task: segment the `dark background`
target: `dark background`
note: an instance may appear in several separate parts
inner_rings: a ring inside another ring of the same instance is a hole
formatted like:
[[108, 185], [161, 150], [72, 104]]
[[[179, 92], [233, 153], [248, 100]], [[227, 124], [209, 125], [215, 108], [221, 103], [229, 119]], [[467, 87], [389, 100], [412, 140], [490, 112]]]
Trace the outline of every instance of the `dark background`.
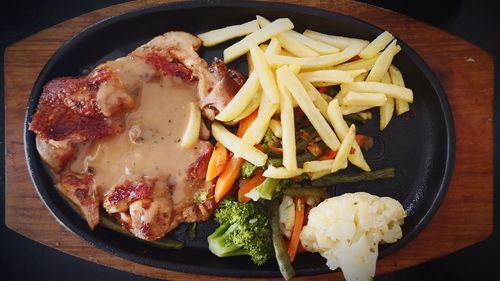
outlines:
[[[4, 220], [4, 192], [0, 190], [0, 280], [152, 280], [92, 263], [70, 256], [27, 239], [6, 228]], [[495, 58], [495, 66], [499, 66], [500, 56], [500, 7], [496, 0], [484, 1], [461, 0], [463, 1], [369, 0], [364, 2], [396, 11], [447, 31], [479, 46], [490, 53]], [[377, 280], [500, 280], [500, 239], [499, 229], [500, 225], [499, 210], [495, 208], [494, 220], [495, 226], [493, 235], [487, 240], [465, 249], [434, 261], [396, 272], [377, 276]], [[70, 1], [61, 0], [43, 1], [18, 1], [1, 4], [0, 10], [0, 46], [3, 52], [5, 47], [30, 35], [60, 22], [94, 10], [126, 1], [114, 0], [92, 0]], [[498, 162], [500, 154], [498, 147], [500, 130], [498, 130], [499, 114], [495, 110], [494, 123], [494, 141], [496, 145], [494, 152], [495, 165], [494, 174], [500, 175]], [[495, 109], [500, 105], [499, 93], [500, 77], [498, 69], [495, 74]], [[0, 169], [4, 171], [4, 128], [0, 132], [1, 152]], [[2, 87], [0, 87], [1, 100], [0, 115], [4, 117], [3, 95], [4, 91], [2, 74], [0, 79]], [[499, 204], [500, 197], [498, 193], [498, 177], [495, 175], [495, 207]], [[3, 173], [0, 178], [1, 187], [5, 187], [5, 178]], [[0, 59], [3, 74], [3, 55]]]

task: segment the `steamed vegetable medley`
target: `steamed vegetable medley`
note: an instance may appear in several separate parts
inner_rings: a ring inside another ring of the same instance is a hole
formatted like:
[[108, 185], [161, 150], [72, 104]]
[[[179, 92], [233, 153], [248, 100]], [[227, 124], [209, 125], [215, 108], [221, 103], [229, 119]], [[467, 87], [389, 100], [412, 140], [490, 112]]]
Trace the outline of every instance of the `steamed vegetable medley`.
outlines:
[[[390, 167], [373, 171], [362, 154], [374, 144], [372, 138], [358, 133], [357, 127], [372, 121], [373, 109], [378, 109], [380, 131], [386, 129], [393, 117], [409, 111], [409, 104], [413, 102], [413, 92], [405, 87], [402, 74], [392, 63], [394, 57], [401, 49], [392, 35], [385, 31], [372, 41], [325, 34], [310, 30], [298, 33], [289, 19], [283, 17], [272, 22], [258, 15], [256, 20], [207, 32], [198, 35], [206, 48], [240, 36], [246, 36], [223, 51], [226, 64], [244, 55], [247, 61], [249, 72], [248, 79], [231, 101], [217, 116], [211, 126], [212, 135], [217, 142], [209, 163], [206, 180], [216, 182], [215, 199], [219, 204], [214, 217], [220, 225], [208, 238], [209, 249], [219, 257], [248, 255], [256, 265], [260, 265], [275, 257], [285, 280], [294, 277], [293, 262], [298, 254], [305, 251], [318, 252], [325, 258], [330, 269], [341, 268], [347, 280], [369, 280], [374, 276], [379, 243], [393, 243], [402, 237], [401, 225], [406, 213], [398, 201], [385, 197], [379, 197], [363, 192], [332, 197], [330, 189], [335, 184], [394, 178], [395, 170]], [[344, 172], [348, 166], [353, 166], [354, 172]]]

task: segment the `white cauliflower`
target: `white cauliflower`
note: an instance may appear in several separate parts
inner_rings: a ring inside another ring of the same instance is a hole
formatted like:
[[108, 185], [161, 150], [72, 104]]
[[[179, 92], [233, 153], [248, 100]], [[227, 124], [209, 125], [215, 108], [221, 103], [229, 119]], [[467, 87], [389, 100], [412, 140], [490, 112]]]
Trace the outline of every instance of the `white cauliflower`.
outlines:
[[294, 225], [295, 219], [295, 205], [293, 200], [291, 196], [284, 195], [281, 203], [279, 207], [279, 224], [281, 233], [288, 238], [290, 238], [292, 229]]
[[319, 252], [327, 261], [327, 265], [332, 271], [340, 267], [347, 281], [358, 281], [371, 280], [375, 274], [379, 242], [393, 243], [402, 237], [401, 225], [406, 214], [402, 206], [398, 201], [388, 197], [379, 197], [363, 192], [357, 192], [329, 198], [310, 210], [307, 224], [303, 229], [300, 236], [300, 240], [305, 249], [311, 252]]

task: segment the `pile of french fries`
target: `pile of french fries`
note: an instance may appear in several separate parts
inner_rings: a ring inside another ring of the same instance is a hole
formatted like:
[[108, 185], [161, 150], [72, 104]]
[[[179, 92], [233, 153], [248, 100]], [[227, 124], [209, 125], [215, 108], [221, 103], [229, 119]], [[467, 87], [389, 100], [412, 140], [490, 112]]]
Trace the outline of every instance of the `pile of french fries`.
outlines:
[[[310, 30], [300, 33], [293, 30], [294, 26], [291, 20], [287, 18], [276, 19], [272, 22], [258, 15], [255, 20], [239, 25], [225, 27], [198, 35], [204, 46], [211, 46], [242, 36], [246, 36], [224, 50], [224, 62], [229, 63], [237, 58], [245, 55], [248, 61], [249, 75], [247, 80], [228, 105], [215, 117], [217, 121], [212, 124], [212, 136], [234, 154], [258, 166], [265, 166], [268, 156], [254, 146], [261, 142], [266, 132], [270, 128], [275, 136], [281, 138], [283, 154], [283, 167], [268, 166], [263, 175], [270, 178], [291, 178], [305, 173], [313, 180], [323, 176], [346, 168], [349, 162], [365, 171], [371, 171], [355, 138], [356, 134], [356, 125], [349, 126], [344, 119], [344, 115], [366, 111], [375, 107], [379, 107], [380, 117], [380, 130], [386, 128], [394, 114], [400, 115], [409, 110], [409, 103], [413, 102], [413, 91], [405, 87], [402, 74], [392, 63], [394, 57], [401, 49], [393, 35], [386, 31], [370, 42], [365, 40], [325, 34]], [[301, 168], [297, 166], [294, 114], [294, 107], [300, 107], [324, 143], [333, 151], [338, 151], [334, 159], [305, 162]], [[226, 128], [224, 124], [234, 124], [251, 114], [254, 110], [258, 110], [258, 116], [242, 137], [238, 137]], [[320, 93], [316, 87], [340, 85], [340, 90], [333, 99]]]

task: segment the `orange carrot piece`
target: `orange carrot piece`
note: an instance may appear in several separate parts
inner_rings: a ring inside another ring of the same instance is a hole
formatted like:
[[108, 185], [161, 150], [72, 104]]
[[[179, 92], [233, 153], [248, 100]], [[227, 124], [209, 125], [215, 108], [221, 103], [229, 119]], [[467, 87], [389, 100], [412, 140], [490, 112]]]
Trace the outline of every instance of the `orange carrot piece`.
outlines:
[[[236, 158], [233, 156], [231, 156], [224, 170], [217, 180], [214, 194], [214, 198], [216, 202], [220, 202], [225, 195], [230, 191], [239, 175], [241, 167], [244, 161], [242, 158]], [[237, 131], [237, 136], [241, 138], [244, 134], [253, 121], [257, 116], [257, 110], [251, 114], [247, 117], [240, 121], [238, 130]]]
[[258, 109], [257, 109], [248, 116], [239, 122], [239, 127], [237, 131], [236, 135], [241, 138], [244, 134], [248, 128], [258, 116]]
[[318, 160], [330, 160], [335, 158], [338, 152], [339, 151], [328, 150], [328, 151], [324, 153], [319, 157], [318, 156]]
[[238, 191], [238, 201], [244, 203], [249, 202], [250, 198], [246, 197], [245, 194], [246, 194], [259, 185], [265, 180], [265, 178], [262, 174], [264, 173], [261, 169], [257, 169], [256, 174], [243, 184]]
[[217, 143], [212, 154], [208, 165], [206, 177], [206, 181], [210, 181], [220, 175], [225, 168], [226, 165], [228, 161], [228, 152], [226, 148], [220, 143]]
[[278, 147], [275, 147], [271, 145], [268, 145], [269, 149], [273, 152], [278, 154], [282, 154], [283, 153], [283, 149]]
[[216, 184], [214, 197], [216, 202], [220, 202], [225, 195], [230, 191], [239, 175], [241, 167], [243, 163], [243, 158], [237, 158], [231, 157], [227, 164], [226, 168], [219, 177]]
[[297, 252], [298, 247], [300, 240], [300, 233], [302, 229], [305, 215], [305, 206], [303, 197], [294, 197], [295, 205], [295, 220], [290, 239], [290, 243], [288, 249], [288, 254], [291, 261], [293, 262]]
[[360, 134], [357, 134], [355, 137], [355, 141], [357, 142], [360, 147], [364, 147], [369, 138], [368, 136]]

